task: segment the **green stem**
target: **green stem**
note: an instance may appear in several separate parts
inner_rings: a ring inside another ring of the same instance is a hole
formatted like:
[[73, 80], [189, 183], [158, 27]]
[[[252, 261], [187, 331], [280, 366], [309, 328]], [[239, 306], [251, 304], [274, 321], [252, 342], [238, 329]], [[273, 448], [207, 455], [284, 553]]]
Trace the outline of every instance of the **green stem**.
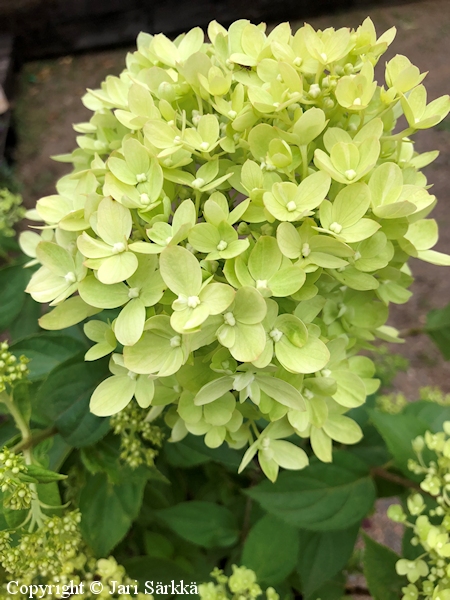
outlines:
[[259, 430], [258, 430], [254, 421], [252, 421], [250, 425], [257, 440], [259, 438], [260, 434]]
[[200, 205], [200, 201], [202, 193], [201, 191], [197, 190], [195, 192], [195, 207], [197, 218], [199, 217]]
[[407, 137], [416, 131], [412, 128], [408, 128], [396, 134], [389, 136], [383, 136], [381, 137], [381, 141], [399, 141], [403, 140], [403, 138]]
[[5, 391], [0, 397], [0, 401], [4, 403], [8, 411], [14, 419], [15, 423], [21, 434], [23, 441], [27, 441], [31, 436], [30, 430], [28, 425], [25, 419], [10, 397]]
[[133, 221], [136, 227], [140, 233], [144, 240], [149, 241], [149, 239], [147, 235], [145, 230], [139, 221], [139, 217], [135, 211], [131, 211]]
[[420, 485], [413, 481], [391, 472], [387, 471], [381, 467], [374, 467], [370, 470], [372, 475], [386, 480], [406, 488], [410, 489], [414, 489], [424, 493], [424, 490], [420, 486]]
[[[32, 438], [31, 432], [28, 423], [18, 408], [14, 403], [13, 399], [7, 394], [3, 393], [0, 397], [0, 401], [4, 403], [7, 409], [14, 420], [16, 425], [20, 432], [24, 446], [23, 453], [25, 464], [29, 465], [33, 464], [34, 460], [30, 442]], [[31, 516], [29, 530], [31, 533], [35, 526], [41, 527], [45, 517], [41, 509], [37, 487], [35, 483], [30, 483], [29, 486], [32, 493], [31, 505], [30, 512]]]
[[306, 145], [302, 145], [301, 147], [300, 145], [300, 150], [302, 162], [302, 180], [306, 179], [308, 175], [308, 164], [307, 147]]
[[425, 333], [425, 329], [422, 327], [413, 327], [408, 329], [400, 330], [399, 333], [400, 337], [411, 337], [421, 335]]
[[15, 445], [11, 450], [17, 453], [26, 450], [35, 446], [41, 442], [57, 434], [57, 430], [56, 427], [49, 427], [49, 428], [42, 430], [36, 434], [30, 437], [26, 440], [23, 440]]

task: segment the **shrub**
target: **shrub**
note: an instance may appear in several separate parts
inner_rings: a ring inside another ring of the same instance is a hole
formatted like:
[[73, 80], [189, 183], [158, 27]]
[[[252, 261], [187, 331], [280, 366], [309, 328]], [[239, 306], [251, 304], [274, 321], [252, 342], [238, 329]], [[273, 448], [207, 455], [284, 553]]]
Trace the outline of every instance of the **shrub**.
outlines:
[[[174, 40], [142, 33], [121, 77], [108, 77], [99, 90], [89, 90], [83, 102], [95, 113], [89, 122], [77, 125], [78, 149], [58, 159], [72, 164], [74, 169], [57, 183], [57, 194], [41, 199], [28, 216], [45, 225], [20, 237], [33, 273], [24, 294], [27, 277], [20, 256], [0, 271], [0, 328], [13, 340], [0, 348], [0, 481], [0, 598], [29, 596], [7, 584], [56, 585], [55, 596], [141, 598], [154, 593], [172, 596], [177, 577], [207, 600], [267, 597], [336, 600], [353, 591], [347, 572], [363, 572], [374, 600], [402, 599], [449, 600], [448, 500], [450, 413], [448, 398], [436, 387], [421, 390], [419, 402], [409, 403], [401, 394], [373, 397], [379, 385], [369, 353], [382, 341], [400, 341], [395, 328], [386, 325], [389, 303], [406, 303], [412, 278], [407, 261], [411, 257], [449, 266], [450, 258], [431, 249], [437, 240], [437, 223], [428, 217], [436, 201], [421, 171], [438, 153], [415, 153], [411, 135], [442, 120], [450, 110], [448, 95], [426, 105], [425, 75], [400, 55], [386, 63], [384, 87], [374, 82], [374, 67], [393, 39], [394, 29], [378, 38], [369, 18], [357, 30], [315, 31], [307, 24], [292, 36], [288, 23], [277, 26], [267, 37], [263, 28], [241, 20], [226, 30], [213, 21], [208, 28], [209, 43], [198, 28]], [[406, 526], [402, 558], [365, 535], [363, 557], [355, 544], [377, 497], [394, 497], [403, 501], [388, 514]], [[430, 313], [425, 329], [447, 357], [450, 307]], [[378, 372], [385, 385], [404, 364], [379, 350]], [[36, 331], [38, 305], [32, 300], [53, 306], [39, 321], [48, 332]]]

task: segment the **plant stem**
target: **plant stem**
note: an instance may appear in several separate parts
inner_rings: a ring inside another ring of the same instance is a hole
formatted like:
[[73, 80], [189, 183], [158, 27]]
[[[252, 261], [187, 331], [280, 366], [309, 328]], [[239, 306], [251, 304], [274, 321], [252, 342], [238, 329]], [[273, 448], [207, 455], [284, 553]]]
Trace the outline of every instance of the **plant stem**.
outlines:
[[308, 163], [307, 150], [307, 146], [303, 144], [300, 148], [302, 163], [302, 180], [306, 179], [308, 175]]
[[367, 589], [363, 587], [359, 586], [349, 586], [345, 588], [345, 592], [348, 594], [357, 595], [367, 596], [371, 596], [371, 592]]
[[420, 335], [425, 333], [425, 329], [422, 327], [414, 327], [406, 329], [402, 330], [401, 329], [399, 333], [401, 337], [411, 337]]
[[15, 453], [26, 450], [35, 446], [41, 442], [57, 434], [57, 430], [56, 427], [50, 427], [43, 430], [33, 436], [29, 437], [27, 440], [23, 440], [14, 446], [12, 449]]
[[246, 539], [249, 532], [250, 526], [250, 521], [252, 506], [252, 498], [247, 497], [246, 502], [243, 521], [241, 532], [241, 540], [243, 543]]
[[[33, 465], [32, 440], [33, 440], [29, 426], [26, 420], [12, 399], [8, 394], [4, 393], [1, 396], [1, 402], [3, 402], [13, 419], [22, 436], [22, 442], [18, 443], [24, 445], [23, 452], [24, 460], [26, 465]], [[36, 484], [30, 482], [29, 487], [32, 493], [30, 512], [31, 516], [29, 530], [31, 532], [36, 524], [40, 528], [45, 517], [44, 518], [41, 508]]]
[[256, 439], [258, 439], [260, 434], [259, 430], [258, 430], [254, 421], [253, 420], [250, 424]]
[[394, 134], [390, 136], [383, 136], [381, 137], [381, 141], [400, 141], [412, 134], [415, 130], [412, 128], [408, 128], [396, 134]]
[[420, 486], [420, 485], [413, 481], [399, 475], [390, 472], [386, 470], [381, 467], [372, 467], [371, 472], [372, 476], [376, 476], [391, 482], [410, 489], [414, 489], [420, 491], [421, 493], [425, 493]]
[[0, 401], [4, 403], [8, 411], [14, 419], [15, 423], [21, 434], [23, 441], [27, 441], [31, 436], [30, 430], [28, 424], [19, 410], [15, 405], [13, 401], [9, 395], [5, 391], [1, 396]]
[[145, 240], [149, 241], [145, 229], [144, 229], [139, 221], [139, 217], [135, 211], [131, 211], [133, 221], [136, 227], [142, 236], [144, 240]]
[[195, 193], [195, 207], [197, 218], [201, 215], [199, 215], [200, 205], [200, 201], [202, 193], [198, 190], [196, 190]]

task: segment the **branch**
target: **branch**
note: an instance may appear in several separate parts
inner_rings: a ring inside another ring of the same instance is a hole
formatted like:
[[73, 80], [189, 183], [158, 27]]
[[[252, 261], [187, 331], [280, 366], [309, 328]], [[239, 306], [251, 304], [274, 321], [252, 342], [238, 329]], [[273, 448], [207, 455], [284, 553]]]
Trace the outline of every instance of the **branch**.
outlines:
[[371, 594], [369, 590], [363, 587], [359, 586], [347, 586], [345, 589], [346, 594], [365, 596], [371, 597]]
[[426, 333], [425, 329], [422, 327], [412, 327], [407, 329], [401, 330], [399, 332], [399, 337], [414, 337]]
[[407, 488], [412, 489], [416, 489], [422, 493], [426, 493], [422, 489], [419, 484], [411, 480], [386, 470], [381, 467], [372, 467], [371, 472], [372, 476], [381, 478]]
[[58, 431], [55, 426], [39, 431], [36, 435], [27, 437], [13, 447], [12, 451], [16, 453], [26, 450], [55, 435], [59, 432]]

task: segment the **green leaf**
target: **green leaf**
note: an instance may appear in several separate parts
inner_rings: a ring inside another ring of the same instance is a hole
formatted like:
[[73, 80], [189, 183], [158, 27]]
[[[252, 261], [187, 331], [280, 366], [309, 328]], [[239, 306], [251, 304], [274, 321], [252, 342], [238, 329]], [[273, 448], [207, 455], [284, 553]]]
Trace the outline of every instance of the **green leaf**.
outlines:
[[220, 463], [230, 468], [233, 472], [238, 468], [241, 461], [241, 452], [231, 449], [225, 444], [218, 448], [208, 448], [201, 437], [189, 434], [182, 441], [175, 443], [166, 443], [164, 453], [169, 463], [174, 466], [184, 468], [188, 468], [211, 461]]
[[40, 329], [38, 322], [38, 320], [41, 314], [42, 306], [37, 302], [33, 300], [32, 296], [27, 295], [24, 300], [20, 314], [20, 317], [13, 321], [9, 327], [9, 337], [12, 342], [18, 341], [35, 333], [38, 333]]
[[350, 528], [334, 532], [313, 532], [304, 530], [300, 532], [300, 548], [298, 570], [302, 583], [302, 590], [306, 596], [309, 596], [316, 590], [322, 586], [327, 580], [331, 579], [341, 570], [345, 567], [352, 554], [359, 530], [359, 524]]
[[[168, 594], [157, 594], [161, 600], [166, 600], [174, 597], [171, 592], [171, 587], [172, 581], [177, 582], [183, 581], [186, 584], [191, 581], [196, 581], [196, 574], [190, 572], [186, 565], [186, 561], [175, 561], [162, 558], [143, 556], [139, 556], [124, 561], [123, 564], [129, 577], [138, 581], [140, 592], [147, 590], [147, 594], [151, 594], [150, 584], [154, 585], [154, 590], [156, 590], [156, 585], [160, 582], [163, 586], [168, 585]], [[151, 579], [148, 575], [151, 574]]]
[[287, 578], [296, 566], [299, 549], [298, 532], [289, 525], [271, 515], [265, 515], [251, 529], [244, 545], [240, 563], [255, 571], [259, 583], [272, 586]]
[[245, 492], [258, 503], [269, 513], [277, 516], [293, 526], [314, 531], [340, 530], [349, 527], [363, 518], [370, 510], [375, 499], [375, 489], [366, 465], [345, 451], [335, 451], [332, 464], [325, 464], [312, 458], [310, 466], [299, 472], [282, 472], [275, 484], [265, 481]]
[[207, 548], [220, 547], [227, 547], [235, 544], [238, 538], [238, 531], [234, 516], [228, 508], [210, 502], [198, 501], [182, 502], [174, 506], [157, 512], [158, 517], [171, 529], [184, 539], [193, 543]]
[[345, 595], [345, 576], [341, 573], [330, 581], [327, 582], [319, 588], [309, 596], [306, 596], [305, 600], [343, 600], [348, 598]]
[[4, 330], [20, 315], [25, 299], [26, 295], [24, 291], [30, 279], [32, 272], [26, 269], [25, 270], [21, 264], [0, 269], [0, 304], [1, 308], [0, 315], [0, 331]]
[[53, 369], [63, 362], [86, 350], [86, 345], [80, 341], [66, 335], [56, 334], [50, 333], [39, 333], [24, 339], [12, 345], [11, 350], [16, 356], [24, 355], [30, 359], [29, 367], [30, 373], [29, 377], [31, 381], [35, 381], [40, 380], [47, 376]]
[[368, 536], [364, 534], [365, 549], [363, 562], [364, 574], [366, 578], [367, 584], [374, 600], [397, 600], [401, 595], [401, 590], [405, 583], [405, 578], [398, 575], [395, 569], [395, 563], [401, 558], [397, 554], [390, 549], [378, 543]]
[[85, 363], [82, 356], [77, 356], [56, 367], [49, 375], [38, 390], [36, 401], [37, 405], [42, 407], [43, 412], [54, 424], [65, 441], [73, 446], [80, 447], [92, 444], [101, 439], [109, 429], [109, 420], [97, 417], [89, 412], [89, 400], [94, 390], [108, 373], [107, 359], [93, 363]]
[[97, 556], [107, 556], [116, 545], [121, 541], [128, 531], [133, 521], [137, 518], [142, 503], [144, 488], [147, 477], [145, 469], [132, 471], [125, 468], [121, 478], [121, 483], [115, 485], [110, 482], [106, 474], [102, 473], [88, 477], [86, 485], [83, 487], [80, 498], [80, 510], [82, 514], [81, 525], [81, 530], [84, 538]]
[[402, 413], [393, 415], [374, 410], [369, 411], [371, 420], [386, 443], [389, 450], [394, 458], [396, 466], [401, 469], [407, 477], [414, 479], [415, 477], [408, 468], [408, 460], [416, 457], [411, 445], [414, 438], [425, 433], [428, 429], [435, 433], [442, 429], [442, 423], [450, 418], [450, 407], [443, 407], [425, 401], [415, 403], [406, 409]]
[[430, 338], [435, 342], [445, 359], [450, 361], [450, 303], [445, 308], [432, 310], [427, 315], [427, 319], [425, 329]]
[[54, 472], [37, 465], [33, 464], [27, 466], [27, 474], [32, 477], [36, 479], [40, 483], [49, 483], [66, 479], [68, 476], [58, 473]]

